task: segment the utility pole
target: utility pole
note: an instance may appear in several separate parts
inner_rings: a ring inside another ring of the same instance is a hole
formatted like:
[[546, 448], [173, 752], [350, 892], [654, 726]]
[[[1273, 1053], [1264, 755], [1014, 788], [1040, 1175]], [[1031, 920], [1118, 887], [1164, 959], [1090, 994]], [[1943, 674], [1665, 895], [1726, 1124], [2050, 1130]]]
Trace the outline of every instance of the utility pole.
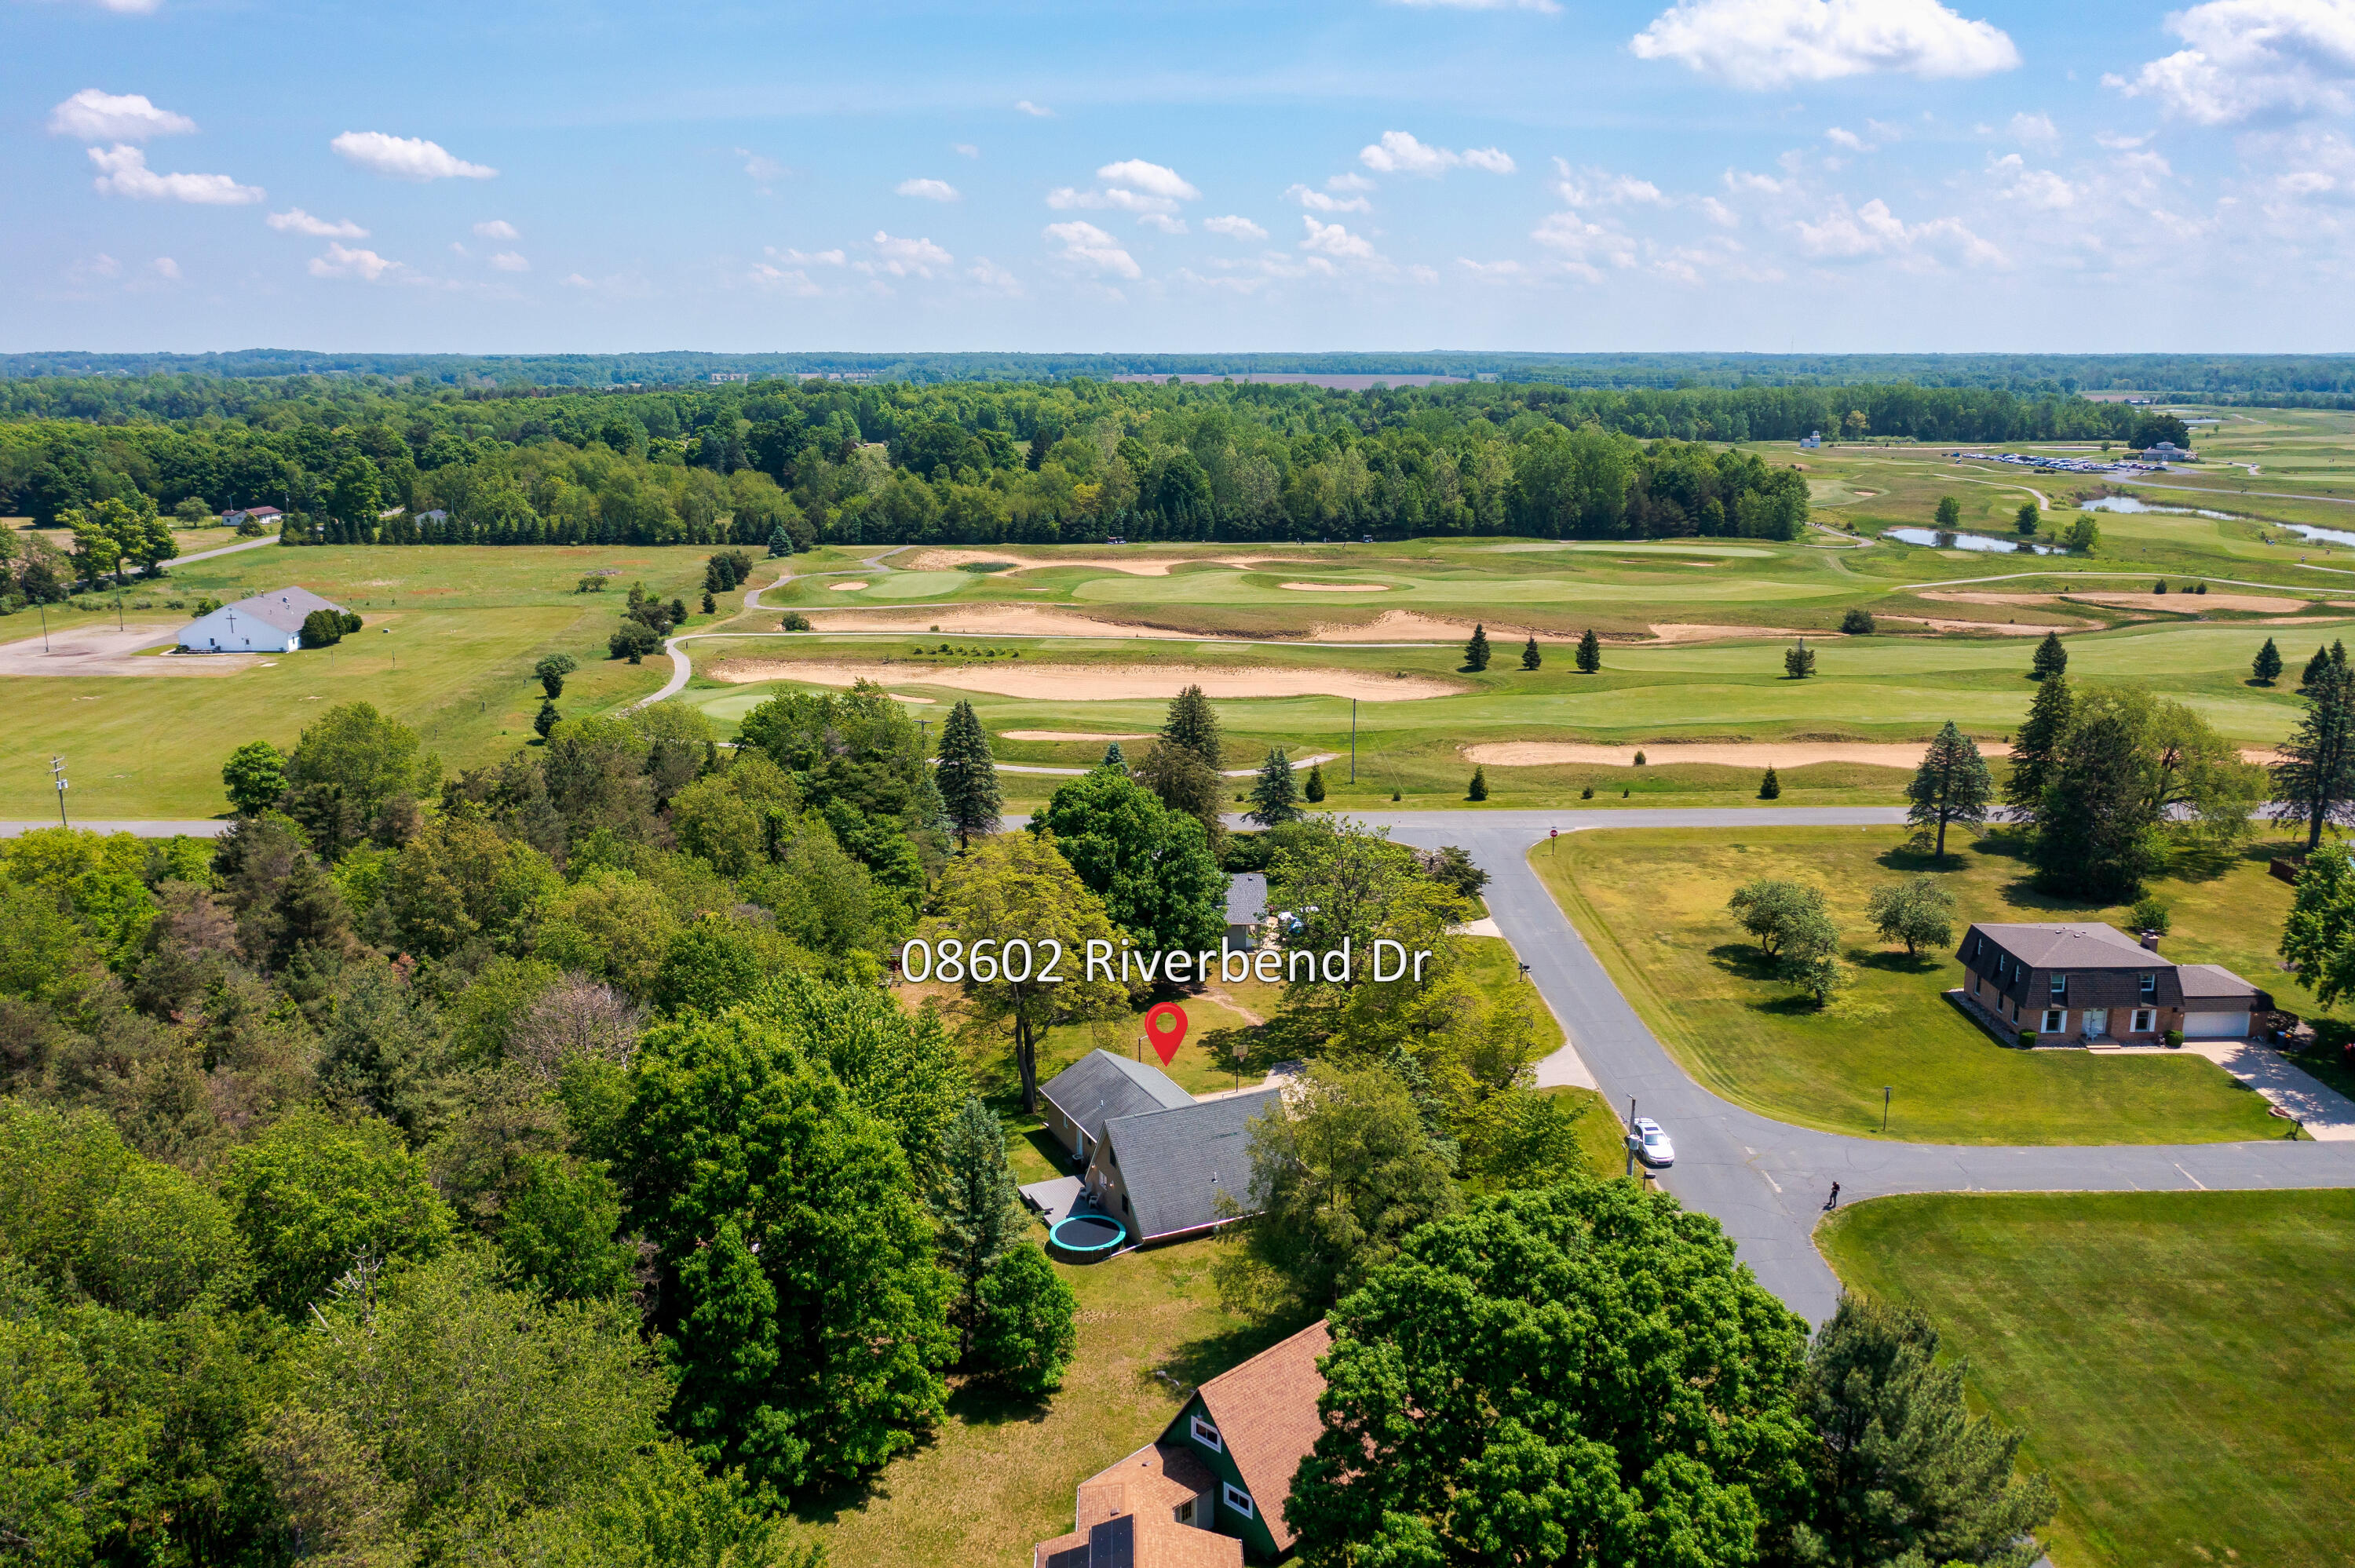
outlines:
[[1635, 1172], [1636, 1152], [1637, 1139], [1635, 1128], [1636, 1099], [1631, 1095], [1627, 1112], [1626, 1151], [1625, 1171], [1622, 1173], [1632, 1177]]
[[61, 827], [69, 826], [66, 810], [66, 791], [69, 784], [65, 775], [66, 758], [62, 756], [53, 756], [51, 767], [59, 808]]
[[1352, 716], [1350, 762], [1350, 775], [1349, 781], [1352, 786], [1357, 782], [1357, 742], [1358, 722], [1358, 699], [1352, 699]]
[[40, 611], [45, 654], [49, 652], [48, 630], [46, 621], [46, 601], [40, 605]]

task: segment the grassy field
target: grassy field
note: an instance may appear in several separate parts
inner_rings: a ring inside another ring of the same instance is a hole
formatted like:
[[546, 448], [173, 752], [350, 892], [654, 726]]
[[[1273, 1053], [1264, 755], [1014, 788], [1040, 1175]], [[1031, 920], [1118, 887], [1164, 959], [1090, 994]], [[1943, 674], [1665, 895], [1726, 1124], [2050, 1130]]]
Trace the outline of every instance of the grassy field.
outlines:
[[[2023, 1052], [2000, 1046], [1942, 998], [1962, 974], [1946, 949], [1913, 959], [1875, 938], [1862, 912], [1874, 885], [1932, 870], [1955, 896], [1957, 935], [1971, 919], [2124, 919], [2124, 912], [2051, 900], [2030, 888], [2007, 841], [1967, 843], [1941, 868], [1905, 849], [1903, 830], [1796, 828], [1577, 833], [1532, 851], [1532, 863], [1654, 1033], [1694, 1077], [1722, 1097], [1782, 1119], [1859, 1136], [1881, 1136], [1881, 1086], [1894, 1086], [1887, 1137], [1910, 1141], [1985, 1144], [2185, 1142], [2281, 1138], [2286, 1128], [2260, 1099], [2206, 1060], [2190, 1055], [2098, 1055], [2080, 1051]], [[2264, 874], [2261, 852], [2225, 862], [2210, 875], [2153, 884], [2173, 910], [2170, 959], [2226, 963], [2295, 1010], [2311, 999], [2269, 960], [2291, 891]], [[1724, 906], [1734, 887], [1760, 876], [1788, 876], [1823, 888], [1847, 937], [1855, 985], [1830, 1007], [1820, 1011], [1775, 980]]]
[[1919, 1196], [1880, 1199], [1840, 1211], [1817, 1234], [1825, 1255], [1849, 1287], [1921, 1306], [1941, 1324], [1946, 1351], [1969, 1361], [1969, 1388], [1985, 1408], [2027, 1435], [2023, 1463], [2051, 1474], [2062, 1510], [2047, 1540], [2058, 1568], [2213, 1568], [2229, 1563], [2278, 1568], [2343, 1568], [2355, 1560], [2345, 1500], [2355, 1485], [2355, 1446], [2344, 1441], [2355, 1366], [2355, 1193], [2341, 1192]]

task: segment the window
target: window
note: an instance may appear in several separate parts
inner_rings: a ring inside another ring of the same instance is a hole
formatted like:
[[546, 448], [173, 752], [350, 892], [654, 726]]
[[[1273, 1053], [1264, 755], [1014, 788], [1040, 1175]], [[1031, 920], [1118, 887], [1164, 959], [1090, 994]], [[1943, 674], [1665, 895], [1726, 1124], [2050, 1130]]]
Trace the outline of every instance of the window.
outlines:
[[1983, 936], [1975, 936], [1973, 943], [1972, 955], [1975, 959], [1978, 957], [1983, 953], [1985, 943]]
[[2146, 998], [2156, 997], [2156, 973], [2146, 972], [2139, 976], [2140, 994]]
[[1174, 1521], [1183, 1525], [1192, 1525], [1195, 1521], [1196, 1499], [1188, 1499], [1188, 1500], [1176, 1509], [1173, 1513]]
[[1227, 1508], [1247, 1519], [1255, 1518], [1255, 1510], [1250, 1494], [1231, 1483], [1222, 1483], [1222, 1500]]
[[2132, 1012], [2131, 1033], [2147, 1033], [2154, 1031], [2156, 1027], [2156, 1011], [2149, 1009], [2137, 1009]]
[[2066, 996], [2067, 978], [2064, 973], [2055, 972], [2051, 977], [2051, 994], [2055, 997]]
[[2063, 1029], [2065, 1022], [2065, 1011], [2054, 1009], [2046, 1011], [2042, 1016], [2041, 1031], [2047, 1033], [2059, 1033]]
[[1191, 1420], [1191, 1434], [1194, 1440], [1215, 1452], [1223, 1452], [1222, 1438], [1214, 1424], [1199, 1414]]

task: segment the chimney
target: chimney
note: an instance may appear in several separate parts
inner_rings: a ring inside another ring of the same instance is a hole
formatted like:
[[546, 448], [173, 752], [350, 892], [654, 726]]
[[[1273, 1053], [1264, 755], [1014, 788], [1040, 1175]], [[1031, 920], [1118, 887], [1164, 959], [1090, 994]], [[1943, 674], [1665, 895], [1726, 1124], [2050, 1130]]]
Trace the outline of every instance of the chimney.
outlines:
[[2139, 935], [2141, 948], [2155, 953], [2158, 951], [2159, 933], [2154, 930], [2143, 930]]

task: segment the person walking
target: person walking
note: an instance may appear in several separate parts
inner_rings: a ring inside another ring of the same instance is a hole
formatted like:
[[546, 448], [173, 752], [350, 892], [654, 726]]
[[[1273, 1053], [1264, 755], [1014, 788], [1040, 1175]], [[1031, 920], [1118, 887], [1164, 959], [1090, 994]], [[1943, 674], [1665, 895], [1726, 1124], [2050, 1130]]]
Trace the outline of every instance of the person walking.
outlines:
[[1826, 1211], [1836, 1209], [1838, 1200], [1840, 1190], [1840, 1185], [1836, 1180], [1831, 1185], [1829, 1196], [1825, 1206]]

